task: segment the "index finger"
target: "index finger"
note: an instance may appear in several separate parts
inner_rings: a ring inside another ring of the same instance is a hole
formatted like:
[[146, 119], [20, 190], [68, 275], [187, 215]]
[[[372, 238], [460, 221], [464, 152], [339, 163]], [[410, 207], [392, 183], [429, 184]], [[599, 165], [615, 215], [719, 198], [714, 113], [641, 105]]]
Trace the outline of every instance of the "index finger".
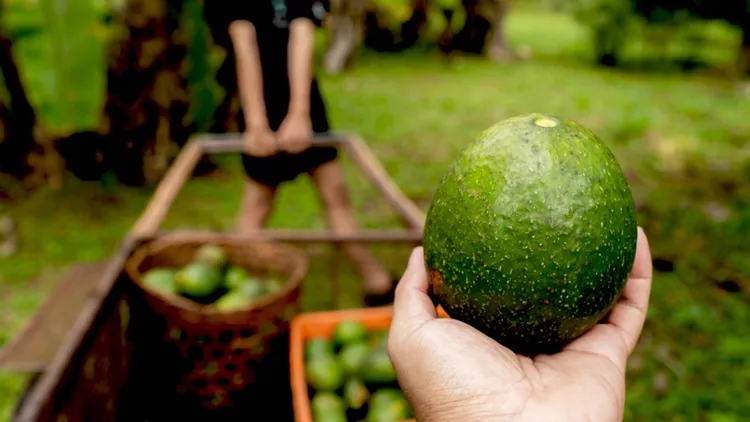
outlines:
[[405, 329], [410, 333], [427, 321], [437, 318], [437, 311], [428, 294], [428, 284], [424, 261], [423, 249], [419, 247], [413, 250], [406, 270], [398, 284], [395, 293], [393, 317], [392, 325], [396, 330]]

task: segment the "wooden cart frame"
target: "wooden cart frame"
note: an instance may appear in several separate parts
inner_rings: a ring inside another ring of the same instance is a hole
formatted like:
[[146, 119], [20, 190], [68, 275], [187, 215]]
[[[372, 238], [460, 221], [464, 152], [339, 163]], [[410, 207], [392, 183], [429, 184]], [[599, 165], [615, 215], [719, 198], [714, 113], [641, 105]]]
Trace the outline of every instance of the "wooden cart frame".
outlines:
[[[118, 416], [107, 412], [128, 382], [131, 358], [137, 352], [126, 339], [121, 345], [114, 340], [117, 336], [126, 337], [121, 331], [126, 321], [130, 285], [125, 278], [123, 267], [137, 245], [161, 235], [160, 228], [174, 200], [193, 172], [200, 159], [206, 154], [240, 153], [243, 147], [240, 135], [208, 135], [197, 136], [185, 146], [160, 183], [144, 211], [91, 288], [76, 295], [86, 297], [69, 330], [58, 339], [51, 340], [54, 351], [52, 357], [26, 366], [35, 376], [17, 409], [15, 421], [24, 422], [57, 421], [64, 408], [79, 418], [61, 420], [119, 420]], [[253, 236], [226, 233], [226, 236], [249, 240], [270, 240], [298, 243], [324, 242], [334, 244], [350, 242], [367, 243], [404, 243], [416, 245], [421, 243], [425, 216], [420, 208], [405, 196], [392, 180], [363, 140], [354, 134], [334, 133], [314, 139], [314, 144], [334, 146], [348, 153], [359, 169], [398, 214], [405, 227], [401, 230], [363, 230], [350, 234], [341, 234], [328, 230], [265, 230]], [[17, 337], [5, 349], [2, 354], [6, 360], [13, 360], [14, 350], [23, 350], [24, 343], [39, 341], [41, 329], [52, 316], [49, 310], [58, 306], [66, 299], [52, 293], [45, 303]], [[106, 379], [98, 380], [83, 373], [98, 354], [116, 354], [121, 365], [113, 368], [112, 362], [107, 362]], [[87, 390], [80, 391], [77, 399], [69, 390], [86, 383], [101, 390], [103, 384], [110, 391], [107, 402], [86, 399]], [[97, 412], [103, 412], [107, 417], [96, 417]]]
[[[265, 230], [264, 235], [279, 241], [323, 242], [344, 242], [421, 241], [424, 216], [422, 210], [406, 197], [393, 181], [364, 141], [354, 134], [334, 133], [330, 135], [316, 137], [313, 142], [319, 146], [334, 146], [348, 153], [364, 176], [370, 181], [382, 196], [392, 207], [406, 226], [406, 230], [389, 231], [379, 230], [364, 230], [351, 235], [342, 235], [329, 231], [307, 230]], [[169, 210], [171, 205], [204, 154], [239, 153], [243, 148], [242, 140], [236, 135], [203, 135], [188, 144], [169, 170], [156, 190], [151, 201], [131, 231], [131, 235], [140, 238], [149, 237], [158, 234], [159, 229]]]

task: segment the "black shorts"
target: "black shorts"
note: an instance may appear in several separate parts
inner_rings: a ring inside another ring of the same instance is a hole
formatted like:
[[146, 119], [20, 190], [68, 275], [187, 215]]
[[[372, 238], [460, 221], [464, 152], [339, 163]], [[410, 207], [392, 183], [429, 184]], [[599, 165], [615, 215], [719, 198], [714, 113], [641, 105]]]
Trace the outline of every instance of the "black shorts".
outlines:
[[271, 187], [276, 187], [282, 183], [296, 179], [301, 173], [309, 173], [325, 163], [335, 160], [337, 156], [337, 149], [333, 147], [311, 147], [300, 153], [296, 154], [291, 154], [284, 152], [267, 157], [255, 157], [247, 154], [243, 154], [242, 159], [243, 166], [248, 177], [255, 182]]
[[[314, 146], [296, 154], [291, 154], [284, 151], [268, 157], [257, 157], [243, 153], [242, 158], [243, 167], [248, 178], [258, 183], [275, 188], [282, 183], [296, 179], [301, 173], [309, 173], [324, 164], [336, 159], [339, 151], [334, 147], [318, 147]], [[330, 131], [326, 110], [316, 82], [314, 80], [311, 92], [311, 116], [313, 131], [318, 134], [324, 134]], [[277, 131], [286, 116], [288, 103], [276, 97], [275, 101], [266, 100], [267, 113], [269, 118], [269, 125], [273, 131]], [[243, 112], [238, 115], [240, 131], [245, 131]]]

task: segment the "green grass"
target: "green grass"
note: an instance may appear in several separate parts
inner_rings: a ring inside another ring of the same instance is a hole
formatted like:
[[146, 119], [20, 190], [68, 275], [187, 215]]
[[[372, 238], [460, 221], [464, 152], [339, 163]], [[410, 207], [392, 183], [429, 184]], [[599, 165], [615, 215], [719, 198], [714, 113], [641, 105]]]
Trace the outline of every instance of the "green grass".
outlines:
[[[731, 81], [699, 74], [653, 73], [596, 69], [586, 62], [590, 54], [585, 30], [563, 15], [517, 12], [508, 24], [511, 42], [532, 46], [536, 57], [528, 62], [494, 64], [475, 59], [458, 60], [448, 65], [429, 55], [378, 56], [361, 53], [352, 72], [336, 78], [322, 78], [335, 128], [360, 132], [402, 189], [424, 207], [452, 158], [480, 131], [501, 118], [533, 111], [551, 113], [574, 119], [594, 130], [613, 150], [629, 175], [640, 209], [638, 218], [649, 234], [654, 255], [675, 260], [675, 273], [656, 275], [647, 327], [629, 369], [626, 420], [705, 421], [738, 421], [750, 413], [750, 331], [748, 237], [750, 233], [750, 187], [745, 182], [750, 174], [750, 153], [744, 138], [750, 131], [750, 102], [735, 94]], [[13, 336], [34, 310], [66, 264], [102, 259], [112, 252], [149, 198], [150, 191], [124, 188], [105, 190], [98, 185], [71, 181], [59, 192], [44, 190], [6, 209], [20, 223], [21, 251], [10, 260], [0, 261], [0, 345]], [[177, 200], [164, 228], [193, 227], [231, 230], [242, 187], [242, 174], [236, 157], [226, 157], [220, 175], [191, 181]], [[303, 177], [282, 190], [272, 224], [277, 227], [324, 227], [315, 191]], [[396, 226], [395, 217], [347, 161], [347, 174], [362, 224], [371, 227]], [[305, 305], [309, 310], [329, 306], [325, 283], [326, 261], [318, 261], [309, 282], [321, 295], [305, 289]], [[0, 374], [0, 420], [7, 419], [24, 380], [13, 374]], [[336, 306], [356, 306], [358, 288], [350, 269], [344, 266], [345, 288]], [[381, 248], [381, 256], [397, 256], [388, 262], [395, 273], [402, 270], [405, 250]], [[715, 288], [714, 281], [734, 280], [744, 287], [744, 293], [729, 293]]]

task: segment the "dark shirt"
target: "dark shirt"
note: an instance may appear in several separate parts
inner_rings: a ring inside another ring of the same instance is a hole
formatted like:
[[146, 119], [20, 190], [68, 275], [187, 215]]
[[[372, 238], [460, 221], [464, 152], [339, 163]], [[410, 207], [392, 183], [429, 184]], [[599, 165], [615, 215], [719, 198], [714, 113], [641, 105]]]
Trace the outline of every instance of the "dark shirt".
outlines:
[[[221, 13], [225, 14], [223, 20], [228, 24], [234, 21], [243, 20], [250, 22], [255, 27], [263, 77], [263, 86], [266, 109], [270, 128], [276, 132], [286, 116], [290, 100], [288, 65], [289, 24], [296, 19], [307, 18], [320, 25], [325, 9], [326, 1], [316, 0], [206, 0], [208, 5], [216, 7], [218, 2], [226, 6]], [[243, 153], [243, 165], [249, 178], [259, 183], [271, 186], [277, 186], [281, 183], [295, 179], [299, 174], [313, 170], [337, 157], [336, 147], [325, 147], [315, 146], [297, 154], [290, 154], [282, 152], [270, 157], [255, 157]], [[310, 112], [313, 129], [316, 133], [324, 133], [330, 130], [323, 99], [314, 76], [311, 82]], [[240, 111], [239, 122], [239, 131], [245, 131], [244, 119]]]
[[[224, 0], [229, 6], [226, 11], [229, 23], [240, 20], [248, 21], [255, 27], [263, 77], [264, 95], [268, 117], [272, 127], [277, 127], [286, 115], [290, 99], [290, 92], [288, 63], [289, 26], [294, 19], [309, 19], [316, 23], [320, 18], [314, 0]], [[320, 107], [322, 102], [315, 78], [312, 79], [312, 87], [311, 110], [314, 118], [316, 113], [315, 107]]]

